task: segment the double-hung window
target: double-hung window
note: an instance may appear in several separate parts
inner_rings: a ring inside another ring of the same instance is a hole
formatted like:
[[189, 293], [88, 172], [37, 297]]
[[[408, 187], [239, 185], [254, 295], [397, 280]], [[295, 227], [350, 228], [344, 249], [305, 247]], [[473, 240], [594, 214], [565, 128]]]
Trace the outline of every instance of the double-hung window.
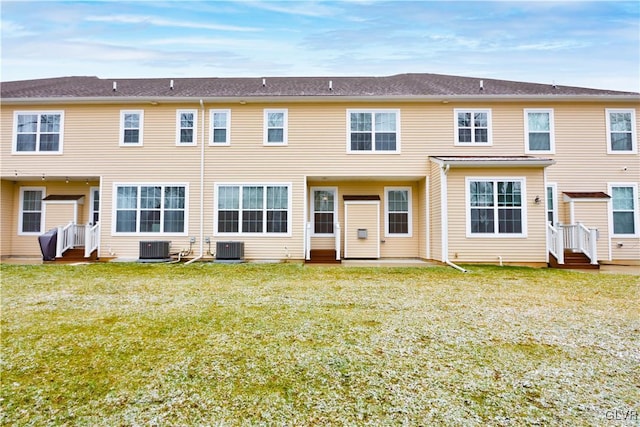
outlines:
[[60, 111], [24, 112], [18, 111], [14, 113], [14, 134], [13, 153], [23, 153], [58, 154], [62, 153], [63, 125], [64, 114]]
[[287, 132], [288, 110], [284, 109], [264, 109], [264, 145], [287, 145]]
[[215, 228], [217, 234], [233, 233], [238, 234], [261, 234], [265, 235], [288, 234], [290, 229], [291, 210], [290, 201], [290, 185], [268, 184], [249, 184], [245, 185], [225, 184], [218, 184], [216, 188], [217, 196], [217, 208], [215, 214]]
[[525, 197], [524, 192], [524, 179], [503, 179], [467, 178], [467, 236], [516, 236], [521, 237], [525, 235], [526, 225], [525, 219], [526, 215], [524, 204]]
[[555, 149], [554, 134], [554, 118], [552, 109], [524, 109], [525, 123], [525, 153], [554, 153]]
[[230, 145], [230, 126], [231, 114], [230, 110], [210, 110], [210, 117], [211, 128], [210, 137], [210, 145]]
[[336, 197], [337, 191], [335, 187], [329, 188], [316, 188], [312, 189], [313, 198], [312, 205], [313, 229], [314, 235], [334, 235], [334, 228], [335, 220], [337, 217], [337, 204]]
[[141, 185], [115, 184], [116, 199], [114, 233], [163, 233], [186, 234], [187, 189], [186, 185]]
[[143, 110], [122, 110], [120, 113], [120, 146], [139, 146], [143, 145], [143, 128], [144, 114]]
[[491, 116], [491, 109], [470, 110], [462, 109], [454, 109], [455, 119], [455, 145], [467, 146], [471, 145], [486, 146], [492, 145]]
[[385, 236], [407, 237], [411, 237], [412, 233], [411, 214], [411, 189], [408, 187], [387, 187], [385, 190]]
[[637, 154], [637, 144], [635, 110], [631, 109], [606, 109], [607, 147], [608, 154]]
[[197, 126], [198, 112], [195, 110], [177, 110], [176, 115], [176, 145], [180, 146], [191, 145], [197, 145]]
[[20, 190], [20, 208], [18, 226], [18, 234], [23, 235], [35, 235], [40, 234], [43, 230], [44, 224], [43, 205], [42, 201], [45, 195], [45, 188], [41, 187], [22, 187]]
[[610, 184], [611, 204], [613, 231], [613, 235], [624, 236], [636, 236], [638, 233], [638, 207], [637, 203], [638, 197], [638, 189], [637, 184]]
[[400, 152], [400, 139], [399, 130], [400, 114], [399, 110], [347, 110], [349, 128], [348, 139], [348, 152], [353, 152], [396, 153]]

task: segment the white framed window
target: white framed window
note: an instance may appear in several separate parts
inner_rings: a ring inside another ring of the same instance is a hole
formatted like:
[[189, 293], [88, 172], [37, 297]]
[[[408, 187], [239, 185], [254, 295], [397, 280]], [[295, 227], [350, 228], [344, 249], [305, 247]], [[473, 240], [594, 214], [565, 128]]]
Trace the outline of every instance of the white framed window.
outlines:
[[197, 145], [197, 129], [198, 111], [195, 109], [191, 109], [187, 110], [176, 110], [176, 145], [181, 146], [192, 146]]
[[220, 183], [215, 185], [214, 233], [218, 235], [261, 235], [265, 236], [276, 235], [290, 235], [291, 225], [291, 184], [232, 184]]
[[553, 154], [555, 150], [554, 119], [554, 109], [524, 109], [524, 116], [525, 138], [525, 153], [542, 153]]
[[43, 205], [42, 201], [45, 196], [45, 187], [20, 187], [19, 208], [18, 235], [40, 235], [44, 230], [44, 218]]
[[352, 153], [400, 153], [400, 110], [395, 109], [393, 110], [347, 110], [348, 135], [347, 138], [347, 152]]
[[121, 110], [120, 115], [120, 146], [143, 146], [143, 134], [144, 110]]
[[287, 131], [288, 121], [288, 109], [264, 109], [264, 145], [287, 145], [288, 141]]
[[546, 202], [547, 222], [554, 226], [558, 225], [557, 192], [557, 183], [547, 183], [546, 190]]
[[113, 234], [131, 235], [160, 233], [164, 234], [187, 235], [188, 201], [188, 184], [126, 184], [116, 183], [113, 188], [116, 199], [114, 206]]
[[385, 187], [385, 237], [412, 237], [412, 199], [410, 187]]
[[210, 145], [230, 145], [230, 133], [231, 111], [227, 109], [228, 110], [210, 110], [210, 117], [211, 129], [209, 141]]
[[92, 226], [99, 222], [100, 202], [100, 187], [90, 187], [90, 215], [89, 222]]
[[606, 109], [607, 149], [607, 154], [637, 154], [637, 149], [636, 121], [634, 109]]
[[639, 226], [640, 222], [639, 218], [638, 197], [638, 183], [609, 183], [609, 192], [611, 196], [611, 213], [612, 235], [618, 237], [636, 237], [640, 235]]
[[14, 134], [12, 148], [12, 154], [61, 154], [63, 150], [64, 111], [16, 111], [14, 114]]
[[337, 217], [337, 187], [315, 187], [311, 189], [312, 195], [311, 208], [312, 220], [313, 224], [312, 229], [315, 236], [335, 236], [335, 224]]
[[491, 126], [492, 118], [491, 109], [454, 109], [455, 131], [455, 145], [466, 146], [472, 145], [475, 146], [492, 146], [492, 131]]
[[526, 237], [526, 211], [525, 178], [468, 178], [466, 180], [467, 228], [467, 237], [485, 237], [489, 236], [504, 237]]

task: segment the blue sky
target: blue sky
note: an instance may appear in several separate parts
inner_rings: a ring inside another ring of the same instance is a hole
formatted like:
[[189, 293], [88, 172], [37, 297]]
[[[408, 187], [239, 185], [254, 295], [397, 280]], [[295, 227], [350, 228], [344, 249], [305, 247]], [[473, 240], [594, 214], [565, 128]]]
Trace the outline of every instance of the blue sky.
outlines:
[[1, 0], [2, 52], [1, 81], [73, 75], [94, 75], [105, 78], [150, 77], [220, 77], [389, 75], [410, 72], [423, 72], [623, 90], [640, 91], [640, 1], [565, 2], [533, 1], [492, 2], [476, 1], [419, 2], [354, 0], [341, 2], [325, 1], [133, 1], [48, 1], [38, 2]]

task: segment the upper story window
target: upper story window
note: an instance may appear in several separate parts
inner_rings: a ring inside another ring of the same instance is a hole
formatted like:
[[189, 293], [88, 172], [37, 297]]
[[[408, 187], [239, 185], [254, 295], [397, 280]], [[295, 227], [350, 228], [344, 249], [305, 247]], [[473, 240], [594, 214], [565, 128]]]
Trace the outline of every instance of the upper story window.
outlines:
[[135, 234], [142, 233], [170, 233], [185, 234], [186, 230], [187, 189], [186, 185], [127, 185], [115, 185], [116, 200], [115, 211], [114, 232]]
[[143, 122], [144, 114], [143, 110], [122, 110], [120, 116], [120, 146], [139, 146], [143, 145]]
[[198, 115], [197, 110], [178, 110], [176, 114], [176, 145], [182, 146], [185, 145], [196, 145], [197, 141], [197, 119]]
[[526, 234], [524, 198], [524, 179], [503, 179], [467, 178], [467, 236], [505, 236], [522, 237]]
[[408, 187], [388, 187], [384, 189], [386, 202], [385, 207], [385, 236], [394, 236], [411, 237], [412, 233], [411, 196], [411, 189]]
[[638, 215], [639, 215], [637, 203], [638, 198], [637, 189], [637, 184], [633, 183], [631, 184], [610, 184], [611, 206], [613, 229], [613, 235], [635, 237], [638, 233]]
[[42, 201], [45, 194], [45, 187], [20, 187], [20, 197], [18, 229], [18, 234], [23, 235], [39, 235], [43, 230], [44, 224], [43, 205]]
[[220, 184], [216, 186], [217, 192], [217, 203], [215, 213], [215, 230], [216, 234], [232, 233], [237, 234], [260, 234], [265, 235], [278, 234], [289, 234], [291, 220], [290, 185], [282, 185], [278, 184], [270, 185], [257, 184], [235, 185]]
[[487, 109], [472, 110], [454, 109], [456, 129], [456, 134], [455, 145], [472, 145], [487, 146], [492, 145], [491, 118], [491, 110]]
[[264, 145], [287, 145], [287, 120], [288, 111], [285, 109], [266, 109], [264, 112]]
[[399, 110], [370, 110], [366, 111], [354, 110], [347, 111], [349, 125], [348, 148], [347, 152], [382, 152], [387, 153], [400, 151], [399, 121], [400, 115]]
[[552, 109], [524, 109], [525, 121], [525, 152], [530, 153], [554, 153], [555, 149], [554, 134], [554, 118]]
[[210, 117], [211, 128], [210, 137], [210, 145], [230, 145], [230, 124], [231, 114], [230, 110], [210, 110]]
[[631, 109], [606, 109], [607, 145], [607, 150], [608, 154], [637, 154], [637, 144], [635, 114], [635, 110]]
[[13, 153], [39, 153], [58, 154], [62, 153], [62, 143], [64, 112], [58, 111], [22, 112], [18, 111], [14, 113], [14, 134]]

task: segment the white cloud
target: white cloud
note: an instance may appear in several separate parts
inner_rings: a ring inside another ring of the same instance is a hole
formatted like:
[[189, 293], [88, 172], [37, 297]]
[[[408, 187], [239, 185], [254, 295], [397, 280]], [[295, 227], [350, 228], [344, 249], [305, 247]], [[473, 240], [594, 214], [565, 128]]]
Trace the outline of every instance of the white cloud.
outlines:
[[167, 27], [214, 30], [219, 31], [250, 32], [261, 31], [261, 28], [207, 23], [199, 23], [191, 21], [180, 21], [151, 16], [131, 15], [94, 15], [86, 17], [85, 20], [89, 22], [98, 22], [118, 24], [140, 24]]
[[37, 33], [33, 31], [28, 29], [22, 25], [18, 23], [12, 21], [6, 20], [0, 20], [0, 29], [2, 33], [2, 38], [15, 38], [35, 35]]

